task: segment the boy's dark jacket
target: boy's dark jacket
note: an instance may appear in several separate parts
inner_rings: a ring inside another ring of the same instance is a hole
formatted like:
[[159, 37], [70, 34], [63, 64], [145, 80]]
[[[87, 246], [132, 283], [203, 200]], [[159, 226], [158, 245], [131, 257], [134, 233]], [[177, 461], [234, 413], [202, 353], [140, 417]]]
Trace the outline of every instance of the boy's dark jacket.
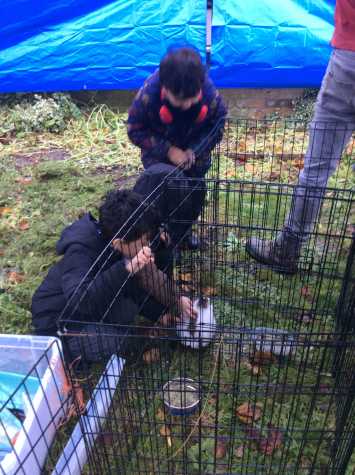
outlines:
[[[99, 321], [121, 287], [129, 277], [123, 258], [109, 247], [99, 260], [95, 262], [107, 245], [108, 241], [102, 235], [97, 221], [88, 213], [68, 227], [64, 229], [56, 247], [57, 253], [64, 257], [50, 269], [48, 274], [33, 296], [32, 303], [32, 310], [33, 324], [37, 333], [44, 334], [55, 334], [57, 328], [56, 323], [64, 308], [69, 303], [64, 316], [74, 320]], [[110, 315], [117, 314], [116, 304], [119, 305], [119, 299], [113, 305], [105, 320], [110, 322]], [[102, 265], [102, 271], [96, 275]], [[93, 265], [92, 270], [86, 275]]]
[[203, 152], [197, 155], [196, 163], [193, 171], [195, 175], [200, 176], [204, 175], [210, 166], [210, 152], [221, 139], [223, 134], [224, 121], [227, 111], [222, 99], [207, 74], [202, 89], [202, 104], [208, 106], [208, 114], [201, 123], [194, 120], [184, 120], [183, 113], [170, 124], [164, 123], [161, 118], [159, 112], [164, 102], [161, 95], [161, 86], [159, 78], [158, 70], [149, 77], [137, 94], [129, 111], [128, 122], [128, 134], [131, 141], [142, 150], [142, 161], [145, 169], [159, 162], [168, 163], [167, 153], [170, 146], [175, 146], [184, 150], [188, 148], [195, 149], [199, 144], [204, 143]]

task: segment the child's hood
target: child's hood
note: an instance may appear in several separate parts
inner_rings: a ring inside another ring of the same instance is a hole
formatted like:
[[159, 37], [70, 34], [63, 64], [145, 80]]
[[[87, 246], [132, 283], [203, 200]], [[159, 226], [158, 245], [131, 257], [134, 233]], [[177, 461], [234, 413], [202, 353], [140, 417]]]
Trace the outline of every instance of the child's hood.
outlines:
[[105, 241], [101, 233], [100, 228], [98, 223], [90, 213], [87, 214], [64, 229], [59, 240], [58, 241], [56, 247], [57, 254], [61, 255], [65, 253], [69, 246], [74, 244], [78, 244], [96, 251], [103, 248]]

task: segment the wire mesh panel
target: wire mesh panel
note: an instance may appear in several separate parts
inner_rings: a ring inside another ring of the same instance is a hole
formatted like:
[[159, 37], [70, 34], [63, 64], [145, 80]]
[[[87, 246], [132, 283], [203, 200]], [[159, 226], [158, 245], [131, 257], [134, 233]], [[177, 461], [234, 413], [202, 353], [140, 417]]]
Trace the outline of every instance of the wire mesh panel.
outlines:
[[[337, 335], [300, 333], [294, 334], [260, 333], [256, 331], [218, 329], [214, 335], [213, 343], [206, 348], [198, 350], [181, 345], [181, 340], [170, 336], [152, 340], [138, 336], [127, 337], [126, 344], [139, 350], [126, 364], [108, 416], [105, 421], [96, 416], [101, 424], [97, 442], [89, 460], [88, 473], [172, 474], [217, 473], [341, 473], [334, 457], [337, 447], [351, 436], [349, 423], [338, 433], [337, 398], [354, 397], [354, 388], [344, 374], [350, 367], [346, 365], [338, 374], [333, 373], [334, 354], [340, 349], [349, 355], [354, 353], [354, 341], [345, 341]], [[91, 381], [97, 376], [95, 370], [90, 371]], [[86, 382], [88, 392], [94, 387]], [[90, 430], [86, 437], [92, 437]]]
[[[54, 338], [30, 336], [0, 335], [0, 473], [5, 475], [26, 474], [38, 474], [42, 473], [55, 433], [65, 419], [71, 402], [71, 393], [63, 362], [60, 342]], [[52, 460], [50, 456], [48, 461], [49, 465]]]
[[[351, 165], [354, 154], [348, 130], [312, 126], [309, 137], [303, 124], [245, 121], [228, 121], [223, 142], [212, 151], [212, 166], [207, 178], [192, 177], [178, 169], [152, 191], [125, 227], [123, 237], [153, 206], [164, 210], [163, 228], [174, 237], [171, 243], [165, 238], [162, 252], [162, 228], [150, 234], [150, 247], [154, 250], [156, 269], [148, 267], [131, 276], [113, 292], [113, 297], [99, 312], [98, 323], [78, 318], [78, 309], [108, 264], [114, 251], [109, 244], [83, 281], [84, 291], [77, 289], [63, 313], [62, 325], [68, 359], [74, 347], [81, 352], [81, 377], [89, 395], [110, 355], [116, 353], [126, 359], [108, 416], [96, 426], [95, 445], [88, 462], [87, 473], [176, 474], [243, 473], [248, 474], [351, 474], [355, 464], [351, 457], [354, 446], [354, 326], [350, 324], [354, 309], [354, 195]], [[258, 262], [245, 250], [249, 239], [276, 240], [285, 228], [293, 226], [295, 213], [302, 217], [306, 212], [299, 209], [299, 198], [313, 205], [300, 241], [296, 272], [289, 275]], [[331, 154], [332, 169], [323, 166], [322, 176], [315, 170], [313, 186], [302, 185], [305, 150], [316, 141], [323, 151], [318, 158]], [[190, 228], [201, 243], [199, 250], [184, 249], [183, 241]], [[186, 298], [193, 303], [196, 320], [188, 321], [180, 315]], [[198, 219], [189, 219], [191, 209], [202, 200], [204, 205]], [[140, 321], [122, 321], [133, 309]], [[339, 165], [335, 157], [343, 147], [345, 151]], [[118, 301], [120, 314], [113, 318], [112, 310]], [[85, 364], [94, 354], [96, 365]], [[86, 437], [91, 440], [90, 430], [86, 430]]]

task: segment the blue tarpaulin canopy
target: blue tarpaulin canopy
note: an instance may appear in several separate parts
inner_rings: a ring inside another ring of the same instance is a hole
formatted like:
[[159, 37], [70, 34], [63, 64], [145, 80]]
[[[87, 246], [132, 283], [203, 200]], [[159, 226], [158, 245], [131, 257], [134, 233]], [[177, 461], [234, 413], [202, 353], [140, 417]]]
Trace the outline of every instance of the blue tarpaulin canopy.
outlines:
[[[206, 17], [206, 0], [45, 0], [2, 0], [0, 7], [0, 92], [77, 90], [84, 89], [131, 89], [139, 87], [143, 81], [157, 66], [161, 57], [169, 46], [191, 44], [205, 56]], [[251, 0], [214, 0], [212, 36], [212, 75], [219, 87], [286, 87], [319, 85], [330, 53], [329, 41], [333, 30], [334, 0]]]

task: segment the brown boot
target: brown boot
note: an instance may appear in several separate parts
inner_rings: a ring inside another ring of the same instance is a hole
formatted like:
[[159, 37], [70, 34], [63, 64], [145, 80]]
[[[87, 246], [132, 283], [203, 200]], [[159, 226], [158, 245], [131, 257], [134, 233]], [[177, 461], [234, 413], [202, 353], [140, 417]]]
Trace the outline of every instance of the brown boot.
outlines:
[[298, 271], [298, 262], [300, 254], [300, 250], [301, 246], [299, 240], [288, 236], [286, 237], [282, 235], [275, 240], [265, 240], [253, 237], [248, 240], [246, 244], [246, 250], [252, 258], [263, 264], [271, 266], [274, 271], [285, 274], [296, 274]]

